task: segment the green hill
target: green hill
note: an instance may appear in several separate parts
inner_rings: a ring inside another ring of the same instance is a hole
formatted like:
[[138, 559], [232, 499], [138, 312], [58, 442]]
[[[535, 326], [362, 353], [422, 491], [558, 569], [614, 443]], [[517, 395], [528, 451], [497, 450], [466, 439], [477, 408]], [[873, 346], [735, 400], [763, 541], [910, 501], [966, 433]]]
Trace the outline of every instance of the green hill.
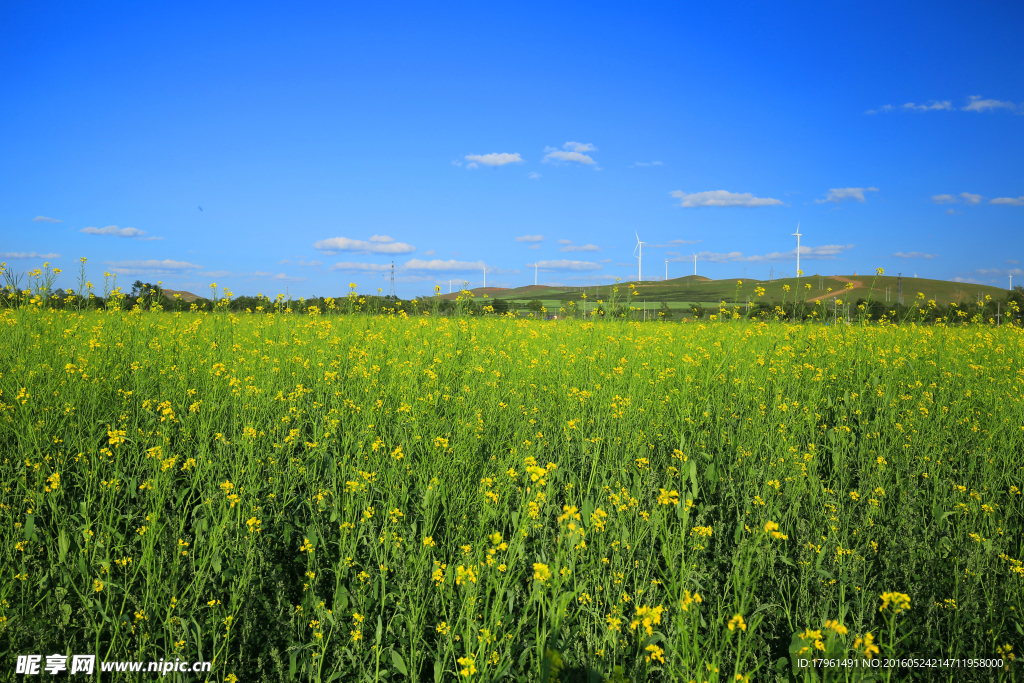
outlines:
[[[665, 302], [675, 309], [687, 307], [691, 303], [714, 304], [753, 301], [757, 298], [755, 289], [764, 289], [763, 300], [774, 303], [785, 301], [822, 299], [831, 300], [837, 296], [844, 300], [870, 299], [876, 301], [897, 302], [899, 282], [897, 276], [851, 275], [824, 275], [814, 274], [798, 278], [777, 279], [772, 281], [734, 278], [714, 280], [700, 276], [687, 276], [666, 281], [622, 282], [612, 285], [584, 287], [557, 287], [533, 285], [511, 289], [493, 288], [479, 288], [471, 290], [477, 300], [485, 295], [490, 298], [507, 300], [521, 307], [532, 300], [541, 300], [550, 311], [568, 301], [581, 301], [584, 291], [590, 303], [610, 300], [613, 286], [618, 286], [617, 299], [624, 300], [631, 287], [635, 286], [636, 300], [659, 304]], [[934, 299], [938, 305], [974, 303], [981, 297], [990, 296], [994, 299], [1004, 299], [1007, 290], [992, 286], [919, 278], [902, 277], [903, 302], [909, 304], [922, 293], [925, 301]], [[454, 299], [458, 293], [442, 295]]]

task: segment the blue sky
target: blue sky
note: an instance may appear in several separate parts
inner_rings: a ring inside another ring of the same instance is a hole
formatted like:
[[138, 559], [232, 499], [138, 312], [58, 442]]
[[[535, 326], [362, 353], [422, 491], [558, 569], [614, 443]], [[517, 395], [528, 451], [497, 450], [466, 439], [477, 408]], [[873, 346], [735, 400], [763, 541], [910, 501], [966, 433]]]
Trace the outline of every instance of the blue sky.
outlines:
[[203, 294], [211, 281], [240, 294], [338, 295], [354, 281], [364, 293], [388, 287], [393, 260], [398, 294], [406, 298], [464, 282], [505, 286], [540, 283], [583, 284], [637, 278], [636, 232], [644, 242], [643, 279], [693, 273], [716, 278], [794, 274], [798, 221], [804, 273], [894, 272], [1007, 286], [1010, 273], [1024, 277], [1024, 4], [990, 3], [512, 3], [384, 4], [59, 3], [8, 2], [0, 5], [0, 255], [15, 271], [39, 267], [45, 259], [69, 273], [84, 255], [94, 283], [110, 270], [126, 285], [137, 278]]

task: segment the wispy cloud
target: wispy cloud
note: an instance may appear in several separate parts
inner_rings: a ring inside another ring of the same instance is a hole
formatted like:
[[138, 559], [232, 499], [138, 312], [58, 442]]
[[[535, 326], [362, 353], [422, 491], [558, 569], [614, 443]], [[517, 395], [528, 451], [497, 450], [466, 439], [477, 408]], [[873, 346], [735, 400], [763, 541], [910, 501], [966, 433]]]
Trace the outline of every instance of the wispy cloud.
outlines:
[[857, 187], [855, 188], [836, 188], [830, 189], [827, 196], [823, 199], [817, 199], [814, 203], [827, 203], [825, 202], [840, 203], [846, 200], [854, 200], [862, 203], [865, 202], [864, 192], [878, 192], [879, 188], [873, 187], [863, 188]]
[[283, 259], [278, 262], [279, 265], [297, 265], [303, 267], [314, 267], [323, 265], [323, 262], [314, 260], [309, 260], [301, 259], [296, 262], [289, 259]]
[[596, 147], [589, 143], [566, 142], [561, 150], [554, 147], [545, 147], [544, 151], [545, 155], [542, 160], [544, 163], [573, 162], [585, 165], [593, 165], [597, 163], [593, 158], [584, 152], [596, 151]]
[[723, 190], [699, 192], [689, 194], [678, 190], [670, 193], [671, 196], [681, 200], [680, 206], [684, 208], [707, 207], [757, 207], [777, 205], [782, 205], [783, 201], [772, 198], [759, 198], [750, 193], [736, 193]]
[[33, 251], [31, 252], [10, 252], [0, 253], [0, 258], [21, 259], [27, 259], [40, 258], [44, 259], [59, 258], [61, 255], [57, 253], [47, 253], [41, 254]]
[[571, 241], [563, 240], [559, 240], [559, 243], [564, 245], [558, 249], [562, 252], [596, 252], [601, 251], [601, 248], [594, 244], [578, 245], [571, 244]]
[[939, 256], [936, 254], [931, 254], [920, 252], [913, 251], [911, 252], [897, 252], [893, 254], [894, 257], [907, 259], [912, 258], [917, 258], [932, 259]]
[[342, 251], [348, 251], [357, 253], [402, 254], [414, 252], [416, 247], [405, 243], [397, 242], [386, 236], [375, 235], [368, 240], [359, 240], [342, 237], [336, 237], [318, 241], [313, 244], [314, 248], [329, 255]]
[[[760, 255], [746, 255], [742, 252], [737, 251], [722, 253], [707, 251], [697, 252], [697, 260], [716, 263], [737, 262], [757, 263], [762, 262], [783, 262], [795, 260], [796, 256], [796, 249], [784, 252], [776, 252]], [[801, 246], [800, 251], [801, 258], [807, 260], [833, 260], [845, 251], [852, 249], [855, 244], [841, 245]], [[669, 260], [679, 262], [692, 261], [694, 255], [685, 255]]]
[[515, 238], [515, 241], [520, 242], [526, 242], [531, 243], [540, 242], [544, 240], [543, 235], [523, 235]]
[[660, 161], [644, 162], [637, 161], [630, 165], [629, 168], [640, 167], [660, 166], [664, 163]]
[[[566, 260], [545, 260], [536, 262], [536, 267], [541, 270], [550, 271], [583, 271], [600, 270], [603, 266], [597, 263], [584, 261]], [[530, 268], [534, 268], [535, 263], [525, 264]]]
[[63, 222], [62, 220], [44, 216], [40, 215], [32, 219], [32, 222], [55, 223], [59, 223]]
[[472, 262], [453, 260], [445, 260], [435, 259], [427, 261], [419, 259], [411, 259], [404, 264], [405, 269], [416, 271], [457, 272], [482, 271], [484, 265], [484, 261], [478, 261]]
[[541, 174], [534, 171], [532, 171], [528, 173], [526, 177], [529, 179], [536, 180], [540, 179], [542, 176]]
[[1014, 206], [1024, 205], [1024, 196], [1016, 198], [1010, 197], [1002, 197], [993, 199], [988, 203], [998, 205], [1016, 205]]
[[138, 239], [144, 241], [163, 240], [163, 237], [153, 237], [147, 236], [145, 231], [132, 227], [120, 228], [114, 224], [103, 228], [89, 227], [83, 228], [80, 232], [85, 234], [105, 236], [113, 236]]
[[368, 271], [380, 272], [390, 270], [391, 264], [380, 264], [356, 262], [347, 261], [333, 264], [328, 268], [332, 271], [345, 270]]
[[203, 266], [188, 262], [166, 259], [164, 260], [139, 260], [109, 261], [105, 262], [113, 273], [124, 275], [174, 275], [196, 270], [201, 270]]
[[931, 100], [926, 104], [917, 104], [913, 102], [908, 102], [901, 105], [882, 105], [878, 109], [868, 110], [864, 113], [871, 115], [881, 113], [889, 113], [897, 111], [915, 111], [919, 112], [945, 110], [954, 110], [950, 100], [940, 101]]
[[958, 203], [960, 200], [969, 205], [978, 205], [984, 198], [982, 195], [963, 192], [956, 196], [949, 194], [932, 195], [931, 200], [934, 204], [943, 204]]
[[512, 163], [520, 163], [524, 162], [519, 153], [491, 153], [482, 155], [474, 154], [466, 155], [464, 158], [468, 161], [467, 168], [471, 169], [476, 168], [481, 165], [497, 167]]
[[1015, 104], [1011, 102], [991, 99], [984, 99], [980, 96], [971, 96], [967, 105], [962, 108], [965, 111], [983, 112], [1001, 109], [1008, 109], [1012, 110], [1016, 108]]

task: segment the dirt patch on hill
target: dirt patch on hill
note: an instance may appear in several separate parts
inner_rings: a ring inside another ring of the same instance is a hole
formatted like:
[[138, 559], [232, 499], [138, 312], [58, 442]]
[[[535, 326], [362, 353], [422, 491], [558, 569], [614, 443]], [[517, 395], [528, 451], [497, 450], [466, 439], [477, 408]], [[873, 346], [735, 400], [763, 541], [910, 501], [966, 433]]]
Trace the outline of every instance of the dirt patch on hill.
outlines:
[[846, 292], [864, 288], [864, 283], [862, 281], [844, 277], [836, 276], [830, 279], [846, 283], [851, 283], [854, 287], [850, 290], [845, 289], [845, 288], [807, 299], [808, 302], [828, 299], [842, 295]]

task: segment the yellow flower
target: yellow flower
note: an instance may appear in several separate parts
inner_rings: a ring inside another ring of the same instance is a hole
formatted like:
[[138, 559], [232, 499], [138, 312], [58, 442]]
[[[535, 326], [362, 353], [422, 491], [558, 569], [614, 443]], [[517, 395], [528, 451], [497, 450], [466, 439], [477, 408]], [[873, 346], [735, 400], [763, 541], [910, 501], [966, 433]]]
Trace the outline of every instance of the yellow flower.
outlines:
[[863, 636], [863, 638], [859, 637], [855, 641], [854, 648], [859, 649], [862, 645], [864, 648], [864, 655], [869, 659], [873, 657], [873, 654], [879, 654], [880, 652], [878, 646], [874, 644], [874, 636], [870, 632]]
[[551, 579], [551, 573], [548, 565], [540, 563], [534, 563], [533, 565], [534, 573], [533, 578], [535, 581], [546, 582]]
[[845, 635], [848, 631], [847, 627], [840, 623], [836, 620], [828, 620], [825, 624], [825, 628], [832, 630], [839, 635]]
[[745, 631], [747, 627], [741, 614], [737, 614], [732, 617], [728, 623], [728, 629], [731, 631], [738, 627], [740, 630]]
[[468, 677], [477, 672], [472, 656], [465, 656], [457, 659], [459, 665], [463, 667], [460, 671], [460, 674], [465, 677]]
[[423, 547], [435, 547], [436, 544], [430, 535], [423, 538]]
[[679, 505], [679, 495], [677, 490], [668, 491], [665, 489], [659, 489], [658, 503], [662, 505]]
[[887, 592], [880, 596], [883, 602], [878, 611], [882, 611], [891, 606], [893, 614], [897, 614], [902, 611], [909, 609], [910, 603], [910, 599], [908, 595], [896, 592]]

